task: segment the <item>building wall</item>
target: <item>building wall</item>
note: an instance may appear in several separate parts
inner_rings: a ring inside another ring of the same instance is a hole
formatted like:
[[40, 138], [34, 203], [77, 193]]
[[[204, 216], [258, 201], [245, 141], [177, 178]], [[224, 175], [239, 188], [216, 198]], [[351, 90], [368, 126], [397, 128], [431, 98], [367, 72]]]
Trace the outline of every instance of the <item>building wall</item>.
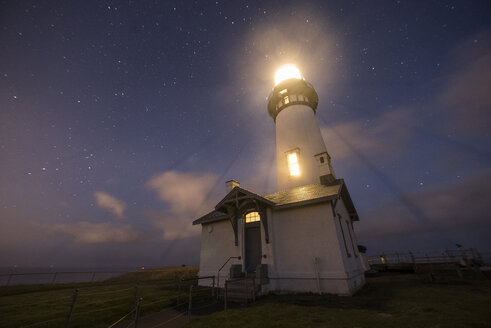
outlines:
[[[284, 190], [314, 183], [319, 183], [319, 168], [314, 155], [327, 151], [318, 126], [314, 111], [308, 105], [292, 105], [282, 110], [278, 115], [276, 119], [276, 149], [278, 190]], [[289, 177], [289, 170], [286, 156], [286, 152], [290, 151], [297, 148], [299, 149], [299, 156], [300, 176]]]
[[[342, 200], [338, 200], [336, 210], [341, 214], [346, 242], [351, 256], [347, 255], [338, 218], [333, 218], [333, 213], [330, 202], [275, 211], [268, 209], [268, 220], [270, 243], [266, 244], [264, 227], [261, 222], [262, 264], [267, 264], [270, 281], [269, 285], [264, 286], [264, 291], [289, 292], [318, 292], [329, 293], [344, 295], [351, 295], [364, 284], [364, 271], [362, 267], [361, 258], [358, 254], [356, 238], [352, 230], [351, 234], [356, 252], [355, 257], [345, 221], [348, 216]], [[199, 277], [217, 275], [217, 271], [230, 256], [241, 256], [241, 260], [234, 259], [229, 262], [220, 273], [220, 287], [228, 277], [231, 264], [243, 264], [244, 254], [244, 220], [240, 219], [238, 229], [239, 245], [235, 247], [232, 227], [229, 221], [223, 221], [202, 225], [200, 265]], [[199, 285], [209, 285], [212, 281], [201, 281]], [[213, 229], [209, 233], [211, 225]]]
[[[231, 223], [228, 221], [220, 221], [206, 224], [202, 224], [201, 243], [199, 277], [212, 276], [217, 276], [219, 268], [232, 256], [242, 256], [240, 248], [235, 246], [234, 234]], [[231, 264], [242, 264], [241, 260], [231, 259], [225, 267], [220, 272], [220, 278], [214, 283], [223, 285], [229, 274]], [[206, 286], [211, 285], [212, 281], [210, 280], [204, 280], [199, 283]]]
[[[363, 259], [359, 252], [357, 247], [358, 243], [356, 235], [353, 228], [353, 224], [350, 218], [344, 202], [339, 198], [335, 208], [336, 217], [335, 221], [338, 228], [338, 234], [341, 244], [344, 265], [349, 276], [349, 288], [351, 292], [353, 292], [360, 288], [365, 282], [363, 262]], [[346, 241], [346, 248], [343, 242]], [[344, 240], [342, 239], [344, 233]], [[342, 229], [340, 228], [342, 223]]]
[[363, 271], [358, 267], [361, 263], [358, 259], [354, 260], [349, 259], [345, 251], [340, 228], [333, 217], [330, 203], [326, 203], [273, 212], [272, 219], [273, 223], [271, 227], [274, 231], [273, 250], [274, 255], [273, 262], [270, 266], [269, 274], [271, 282], [269, 288], [281, 292], [295, 291], [300, 292], [313, 292], [332, 293], [344, 295], [350, 295], [364, 284]]

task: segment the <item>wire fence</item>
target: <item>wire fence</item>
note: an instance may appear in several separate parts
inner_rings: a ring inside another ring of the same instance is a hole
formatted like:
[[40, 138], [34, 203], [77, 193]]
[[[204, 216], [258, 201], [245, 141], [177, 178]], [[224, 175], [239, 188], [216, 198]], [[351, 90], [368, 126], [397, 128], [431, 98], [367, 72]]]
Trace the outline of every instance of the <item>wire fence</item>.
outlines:
[[24, 284], [51, 284], [62, 283], [85, 282], [99, 282], [115, 276], [127, 273], [127, 271], [122, 271], [116, 270], [114, 271], [68, 271], [46, 272], [26, 272], [18, 273], [14, 272], [8, 273], [0, 273], [0, 285], [6, 286]]
[[[119, 285], [88, 287], [72, 290], [72, 295], [67, 297], [67, 290], [63, 290], [64, 296], [59, 298], [54, 294], [50, 296], [55, 299], [34, 301], [27, 304], [21, 304], [25, 308], [33, 308], [41, 306], [57, 307], [66, 311], [53, 312], [53, 317], [17, 325], [24, 328], [39, 327], [50, 327], [91, 326], [91, 320], [100, 320], [99, 313], [104, 313], [105, 321], [112, 322], [106, 326], [110, 328], [139, 327], [142, 314], [156, 313], [163, 317], [161, 322], [149, 328], [165, 327], [176, 320], [185, 318], [190, 321], [192, 314], [212, 306], [217, 305], [215, 277], [197, 277], [190, 279], [163, 280], [158, 282], [140, 283], [130, 287], [113, 288]], [[3, 307], [2, 316], [9, 315], [9, 313], [18, 313], [18, 309]], [[212, 280], [211, 284], [205, 283], [206, 286], [201, 286], [200, 282], [204, 280]]]
[[435, 263], [457, 263], [465, 266], [469, 261], [480, 264], [482, 265], [491, 260], [490, 254], [484, 253], [487, 257], [483, 257], [474, 247], [469, 249], [446, 250], [442, 251], [416, 252], [409, 251], [406, 253], [395, 253], [387, 254], [383, 253], [379, 255], [369, 257], [368, 261], [370, 265], [378, 265], [399, 264], [410, 263], [414, 264]]

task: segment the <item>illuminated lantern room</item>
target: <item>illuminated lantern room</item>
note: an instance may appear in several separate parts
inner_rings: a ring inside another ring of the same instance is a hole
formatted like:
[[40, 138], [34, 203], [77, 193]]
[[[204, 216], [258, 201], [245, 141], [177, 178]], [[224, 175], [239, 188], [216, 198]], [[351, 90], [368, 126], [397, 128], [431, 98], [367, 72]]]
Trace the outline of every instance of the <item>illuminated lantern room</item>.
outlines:
[[297, 68], [292, 65], [284, 65], [275, 75], [275, 85], [269, 97], [268, 104], [268, 110], [269, 114], [275, 121], [278, 114], [287, 107], [297, 104], [302, 104], [311, 107], [314, 112], [316, 111], [318, 103], [318, 96], [313, 86], [304, 79]]

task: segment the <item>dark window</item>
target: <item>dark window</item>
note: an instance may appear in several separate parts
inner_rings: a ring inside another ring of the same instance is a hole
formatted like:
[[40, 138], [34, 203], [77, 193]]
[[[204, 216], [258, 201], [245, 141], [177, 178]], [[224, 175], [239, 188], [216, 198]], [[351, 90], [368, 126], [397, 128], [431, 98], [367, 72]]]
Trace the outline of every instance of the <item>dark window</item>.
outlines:
[[346, 253], [348, 257], [351, 257], [351, 255], [348, 249], [348, 248], [344, 232], [342, 219], [340, 214], [338, 212], [338, 217], [341, 230], [342, 235], [345, 248]]
[[324, 162], [324, 157], [320, 157], [320, 163], [323, 164]]

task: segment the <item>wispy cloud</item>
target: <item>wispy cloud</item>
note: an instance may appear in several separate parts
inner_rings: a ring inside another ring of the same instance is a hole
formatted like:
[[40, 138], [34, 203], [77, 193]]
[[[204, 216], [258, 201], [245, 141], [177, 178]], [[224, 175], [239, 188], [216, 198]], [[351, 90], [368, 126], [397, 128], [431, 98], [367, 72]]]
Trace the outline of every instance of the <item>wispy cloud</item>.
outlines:
[[425, 214], [425, 221], [417, 217], [398, 201], [381, 204], [379, 208], [363, 213], [359, 228], [360, 239], [398, 235], [409, 235], [424, 232], [434, 233], [436, 237], [440, 232], [452, 229], [457, 229], [464, 226], [471, 226], [476, 227], [488, 225], [489, 210], [488, 201], [491, 197], [491, 186], [488, 182], [491, 178], [491, 171], [486, 171], [467, 179], [463, 179], [456, 183], [452, 183], [416, 192], [416, 191], [406, 193], [403, 197], [407, 198]]
[[55, 231], [67, 233], [73, 237], [76, 242], [92, 244], [101, 243], [126, 243], [139, 241], [142, 236], [141, 232], [137, 231], [130, 225], [126, 224], [104, 223], [95, 223], [83, 221], [69, 224], [53, 224], [53, 230]]
[[[393, 156], [395, 152], [404, 148], [414, 134], [411, 124], [415, 121], [414, 116], [410, 109], [399, 109], [387, 112], [367, 122], [366, 120], [355, 120], [335, 125], [323, 126], [321, 130], [328, 151], [335, 161], [346, 161], [351, 160], [354, 155], [352, 148], [361, 150], [364, 154], [378, 156], [386, 154]], [[348, 146], [347, 139], [352, 147]]]
[[122, 219], [124, 216], [124, 212], [126, 208], [126, 203], [122, 201], [107, 193], [99, 191], [95, 191], [94, 195], [99, 206], [108, 210], [116, 216], [117, 218]]
[[491, 92], [488, 91], [491, 84], [491, 50], [489, 46], [491, 39], [491, 28], [475, 35], [461, 43], [457, 49], [452, 55], [452, 70], [443, 78], [441, 91], [436, 97], [434, 107], [444, 115], [446, 119], [446, 126], [448, 133], [454, 133], [466, 136], [476, 136], [480, 138], [486, 137], [490, 139], [491, 135], [489, 127], [491, 120]]
[[213, 174], [183, 173], [175, 171], [168, 171], [156, 175], [147, 182], [146, 186], [157, 193], [159, 199], [170, 205], [170, 211], [147, 211], [147, 215], [153, 222], [156, 227], [162, 230], [164, 239], [171, 239], [188, 237], [197, 233], [197, 229], [193, 228], [191, 224], [194, 219], [205, 211], [212, 208], [211, 204], [205, 203], [213, 187], [217, 181], [217, 176]]

